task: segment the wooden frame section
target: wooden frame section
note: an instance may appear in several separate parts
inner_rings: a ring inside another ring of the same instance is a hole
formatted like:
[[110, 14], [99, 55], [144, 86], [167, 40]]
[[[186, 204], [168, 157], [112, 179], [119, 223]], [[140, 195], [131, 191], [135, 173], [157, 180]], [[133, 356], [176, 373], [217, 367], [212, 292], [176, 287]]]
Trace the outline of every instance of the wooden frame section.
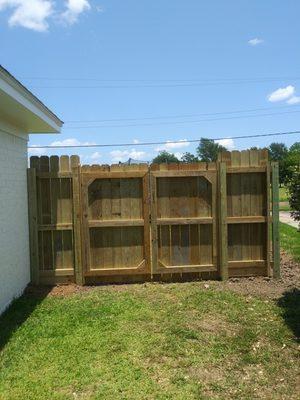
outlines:
[[[219, 161], [226, 164], [226, 169], [227, 187], [229, 191], [227, 195], [226, 203], [229, 210], [226, 220], [228, 228], [228, 248], [231, 251], [228, 262], [229, 276], [236, 276], [251, 275], [252, 269], [255, 275], [259, 274], [259, 269], [262, 275], [270, 275], [271, 268], [270, 239], [270, 225], [272, 221], [270, 214], [270, 164], [268, 160], [268, 149], [261, 150], [252, 150], [225, 152], [219, 154]], [[225, 246], [220, 236], [220, 257]], [[218, 219], [222, 220], [221, 213]]]
[[[94, 277], [120, 275], [150, 274], [151, 268], [150, 248], [149, 203], [150, 198], [149, 189], [149, 181], [148, 166], [143, 165], [123, 166], [116, 165], [109, 167], [105, 166], [101, 167], [95, 166], [89, 167], [84, 165], [81, 170], [81, 198], [83, 211], [82, 214], [82, 225], [84, 241], [83, 242], [83, 274], [87, 277]], [[131, 178], [140, 178], [142, 182], [142, 198], [143, 218], [139, 219], [109, 219], [97, 220], [89, 218], [88, 207], [88, 193], [90, 185], [96, 180], [127, 179]], [[144, 259], [138, 265], [131, 268], [94, 268], [91, 263], [90, 246], [90, 228], [97, 228], [103, 229], [114, 227], [118, 228], [127, 227], [143, 227], [143, 239]]]
[[[217, 241], [216, 210], [216, 175], [217, 171], [216, 164], [212, 163], [208, 165], [204, 162], [199, 164], [181, 165], [175, 164], [163, 165], [152, 165], [150, 172], [151, 210], [152, 264], [151, 271], [152, 275], [172, 273], [207, 272], [217, 271]], [[157, 179], [162, 178], [177, 178], [179, 177], [203, 177], [210, 183], [212, 190], [211, 201], [212, 213], [212, 217], [189, 217], [185, 218], [181, 217], [173, 218], [157, 218]], [[208, 225], [212, 226], [212, 256], [213, 264], [202, 264], [178, 265], [167, 265], [160, 260], [158, 256], [158, 226], [189, 226], [191, 225]]]

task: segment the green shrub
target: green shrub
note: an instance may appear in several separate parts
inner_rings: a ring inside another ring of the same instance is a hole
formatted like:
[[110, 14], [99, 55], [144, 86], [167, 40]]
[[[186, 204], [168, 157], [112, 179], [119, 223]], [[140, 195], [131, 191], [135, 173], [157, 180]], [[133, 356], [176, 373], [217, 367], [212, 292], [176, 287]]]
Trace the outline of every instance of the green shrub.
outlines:
[[292, 210], [291, 214], [292, 216], [295, 220], [300, 222], [300, 170], [295, 172], [294, 173], [292, 179], [291, 179], [288, 187], [290, 195], [290, 197], [289, 202]]

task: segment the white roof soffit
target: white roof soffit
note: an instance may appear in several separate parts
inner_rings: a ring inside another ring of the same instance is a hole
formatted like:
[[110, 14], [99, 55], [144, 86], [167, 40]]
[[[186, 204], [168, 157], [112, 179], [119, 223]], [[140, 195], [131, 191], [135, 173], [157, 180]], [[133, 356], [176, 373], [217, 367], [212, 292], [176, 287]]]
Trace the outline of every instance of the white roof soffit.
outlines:
[[35, 96], [25, 87], [6, 70], [0, 66], [0, 115], [14, 125], [20, 127], [25, 133], [59, 133], [63, 124], [63, 122], [50, 110]]

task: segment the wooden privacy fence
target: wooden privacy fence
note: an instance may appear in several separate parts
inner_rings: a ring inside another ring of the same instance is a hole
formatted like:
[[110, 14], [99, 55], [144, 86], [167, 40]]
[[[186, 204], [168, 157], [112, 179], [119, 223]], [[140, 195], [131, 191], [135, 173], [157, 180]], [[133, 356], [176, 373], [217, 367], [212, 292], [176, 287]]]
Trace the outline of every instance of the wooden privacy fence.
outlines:
[[227, 279], [228, 276], [279, 275], [278, 196], [278, 165], [269, 163], [267, 150], [221, 152], [218, 162], [213, 163], [133, 165], [103, 165], [81, 166], [78, 156], [31, 157], [28, 172], [28, 185], [30, 236], [31, 274], [33, 283], [50, 284], [74, 281], [78, 284], [130, 280], [177, 279], [184, 276]]

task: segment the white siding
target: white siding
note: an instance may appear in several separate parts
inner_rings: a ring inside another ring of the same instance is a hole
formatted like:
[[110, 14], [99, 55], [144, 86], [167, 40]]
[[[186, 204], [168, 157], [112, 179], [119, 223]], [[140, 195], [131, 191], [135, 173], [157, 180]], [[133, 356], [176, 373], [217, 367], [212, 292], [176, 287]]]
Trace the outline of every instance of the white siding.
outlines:
[[27, 184], [26, 172], [27, 164], [27, 135], [18, 133], [17, 135], [10, 134], [4, 131], [0, 125], [0, 313], [7, 307], [12, 300], [20, 295], [29, 282], [30, 278], [29, 246], [28, 227]]

